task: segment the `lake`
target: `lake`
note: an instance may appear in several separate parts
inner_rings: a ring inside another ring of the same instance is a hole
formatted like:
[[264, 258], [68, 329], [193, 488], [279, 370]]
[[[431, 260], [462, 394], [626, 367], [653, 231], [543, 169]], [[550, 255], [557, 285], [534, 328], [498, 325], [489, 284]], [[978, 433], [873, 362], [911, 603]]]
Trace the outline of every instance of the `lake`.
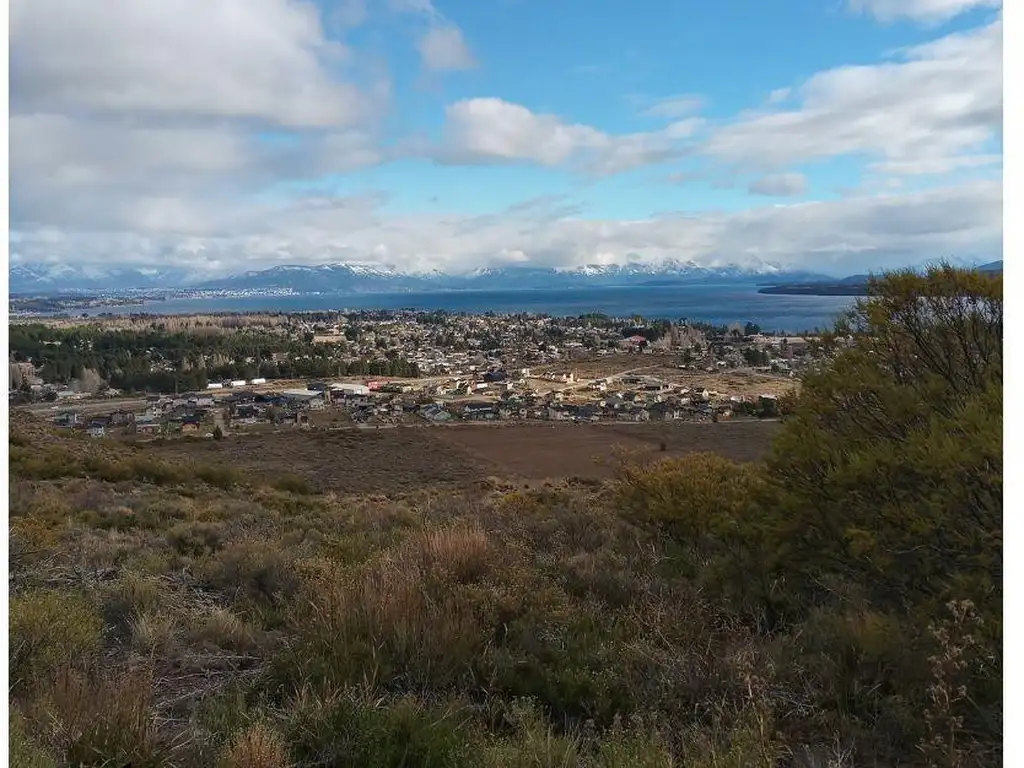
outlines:
[[788, 296], [759, 294], [755, 285], [705, 284], [678, 286], [642, 286], [541, 290], [501, 290], [236, 297], [228, 298], [174, 299], [131, 306], [96, 307], [88, 310], [88, 314], [198, 314], [271, 311], [286, 312], [374, 309], [408, 309], [479, 313], [490, 311], [503, 314], [523, 312], [561, 316], [576, 316], [597, 311], [612, 316], [642, 316], [649, 319], [686, 319], [719, 324], [737, 322], [753, 322], [765, 329], [793, 332], [829, 327], [837, 314], [853, 305], [854, 298], [831, 296]]

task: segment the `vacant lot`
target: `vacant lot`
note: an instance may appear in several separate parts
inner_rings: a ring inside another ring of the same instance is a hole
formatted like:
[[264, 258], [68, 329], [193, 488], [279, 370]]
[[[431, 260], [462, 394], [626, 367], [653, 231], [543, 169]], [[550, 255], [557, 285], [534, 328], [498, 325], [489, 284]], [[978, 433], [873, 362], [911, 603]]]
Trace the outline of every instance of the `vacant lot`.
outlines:
[[[708, 450], [738, 461], [754, 461], [764, 456], [777, 427], [775, 423], [751, 421], [713, 424], [533, 425], [465, 425], [445, 427], [389, 428], [378, 430], [294, 431], [257, 435], [233, 434], [223, 441], [183, 440], [151, 443], [147, 448], [169, 457], [190, 459], [202, 465], [228, 465], [240, 471], [272, 477], [295, 475], [304, 478], [312, 490], [346, 493], [401, 492], [433, 485], [463, 485], [491, 476], [531, 480], [568, 477], [605, 478], [613, 474], [617, 450], [667, 457]], [[666, 452], [660, 452], [660, 443], [665, 442]]]
[[[753, 461], [764, 457], [778, 426], [775, 422], [739, 421], [727, 423], [640, 424], [600, 425], [582, 424], [444, 428], [435, 431], [438, 437], [458, 450], [465, 451], [499, 468], [501, 476], [541, 479], [573, 476], [599, 478], [611, 476], [616, 464], [615, 455], [617, 450], [668, 457], [702, 451], [713, 452], [737, 461]], [[663, 441], [666, 452], [659, 450]]]
[[453, 444], [437, 440], [432, 429], [406, 429], [315, 431], [292, 431], [259, 435], [234, 434], [222, 441], [173, 441], [152, 444], [153, 449], [168, 456], [182, 456], [199, 462], [229, 465], [244, 473], [259, 473], [270, 476], [295, 475], [303, 477], [313, 490], [343, 493], [396, 492], [411, 490], [429, 485], [463, 484], [495, 473], [475, 456]]

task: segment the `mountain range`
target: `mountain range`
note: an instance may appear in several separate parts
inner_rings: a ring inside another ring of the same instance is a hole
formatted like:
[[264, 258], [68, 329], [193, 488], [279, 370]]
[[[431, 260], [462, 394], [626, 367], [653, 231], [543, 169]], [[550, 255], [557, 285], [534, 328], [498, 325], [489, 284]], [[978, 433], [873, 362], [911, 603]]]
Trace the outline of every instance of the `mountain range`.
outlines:
[[135, 290], [189, 290], [270, 291], [301, 293], [365, 293], [455, 290], [508, 290], [641, 285], [674, 285], [719, 282], [756, 283], [801, 282], [830, 279], [826, 275], [802, 270], [788, 270], [768, 262], [757, 262], [749, 266], [729, 265], [718, 267], [705, 267], [692, 262], [670, 260], [654, 264], [639, 262], [622, 265], [588, 265], [569, 269], [517, 266], [478, 269], [467, 273], [455, 274], [440, 272], [402, 272], [375, 265], [351, 263], [336, 263], [314, 266], [282, 265], [263, 270], [253, 270], [215, 279], [180, 268], [152, 269], [129, 267], [76, 267], [68, 265], [11, 265], [10, 272], [10, 293], [49, 295], [59, 293], [117, 292]]
[[[839, 280], [824, 280], [784, 282], [777, 283], [760, 288], [758, 292], [762, 294], [785, 295], [842, 296], [867, 296], [869, 292], [869, 284], [872, 278], [871, 274], [858, 274]], [[1002, 274], [1004, 261], [1000, 260], [973, 267], [976, 271], [984, 273]]]

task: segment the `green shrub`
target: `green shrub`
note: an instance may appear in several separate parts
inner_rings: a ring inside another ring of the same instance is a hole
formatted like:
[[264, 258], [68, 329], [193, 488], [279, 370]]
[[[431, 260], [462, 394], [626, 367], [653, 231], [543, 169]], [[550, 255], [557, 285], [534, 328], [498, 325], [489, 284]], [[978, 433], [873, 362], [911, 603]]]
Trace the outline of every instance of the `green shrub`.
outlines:
[[360, 768], [463, 768], [481, 764], [479, 751], [480, 739], [471, 718], [463, 708], [456, 705], [428, 706], [412, 698], [378, 702], [368, 701], [352, 693], [341, 693], [325, 697], [304, 693], [296, 704], [291, 716], [289, 733], [293, 756], [302, 764]]
[[51, 590], [37, 590], [11, 596], [9, 612], [10, 668], [12, 687], [18, 689], [51, 675], [62, 665], [81, 663], [99, 650], [102, 640], [102, 621], [90, 604], [79, 595]]
[[244, 615], [260, 620], [269, 627], [278, 625], [283, 619], [283, 610], [297, 593], [301, 583], [295, 567], [294, 553], [283, 551], [277, 542], [261, 540], [243, 540], [228, 543], [216, 553], [205, 556], [198, 564], [198, 574], [205, 585], [229, 596], [237, 609]]
[[302, 495], [312, 495], [315, 491], [310, 482], [305, 478], [299, 475], [293, 474], [283, 474], [274, 479], [272, 483], [273, 487], [281, 491]]
[[218, 551], [221, 547], [224, 527], [222, 523], [208, 522], [185, 522], [175, 526], [167, 532], [166, 537], [168, 543], [181, 555], [196, 556]]
[[37, 744], [29, 735], [24, 717], [13, 706], [10, 712], [9, 725], [10, 729], [9, 738], [9, 765], [19, 768], [57, 768], [57, 761]]
[[237, 486], [245, 484], [245, 478], [243, 474], [232, 468], [220, 465], [203, 464], [195, 467], [195, 475], [208, 485], [226, 490], [230, 490]]

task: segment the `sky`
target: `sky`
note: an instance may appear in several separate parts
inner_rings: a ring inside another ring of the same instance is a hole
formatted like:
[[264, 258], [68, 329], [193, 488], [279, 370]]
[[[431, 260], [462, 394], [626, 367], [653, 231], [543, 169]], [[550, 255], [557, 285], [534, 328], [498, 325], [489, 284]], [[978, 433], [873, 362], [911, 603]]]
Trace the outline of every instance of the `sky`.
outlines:
[[182, 266], [198, 274], [225, 274], [283, 264], [366, 263], [403, 271], [462, 271], [512, 265], [556, 267], [675, 260], [709, 266], [774, 264], [838, 275], [951, 259], [973, 262], [1002, 258], [1002, 10], [1000, 0], [717, 0], [199, 0], [12, 0], [10, 8], [10, 247], [12, 264]]

